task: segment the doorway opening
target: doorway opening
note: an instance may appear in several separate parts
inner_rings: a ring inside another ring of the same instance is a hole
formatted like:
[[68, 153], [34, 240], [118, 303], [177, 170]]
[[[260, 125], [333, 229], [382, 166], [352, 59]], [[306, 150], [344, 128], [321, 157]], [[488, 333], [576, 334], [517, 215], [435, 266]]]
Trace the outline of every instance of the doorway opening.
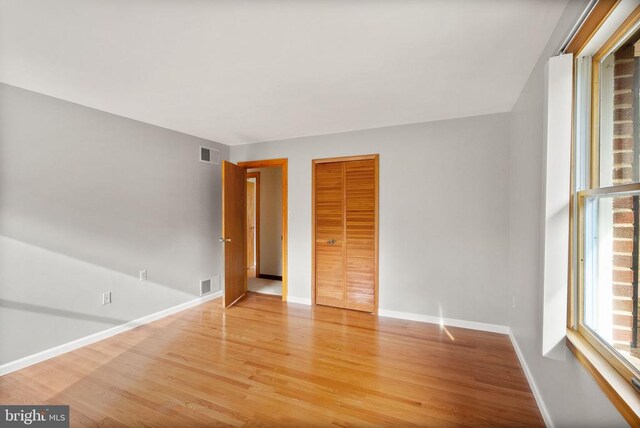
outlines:
[[263, 294], [282, 296], [282, 287], [283, 271], [282, 258], [283, 254], [282, 247], [283, 240], [282, 225], [282, 166], [269, 166], [271, 167], [247, 168], [247, 285], [248, 291]]
[[287, 159], [272, 159], [241, 162], [237, 165], [245, 168], [247, 173], [247, 291], [277, 296], [281, 296], [282, 300], [286, 302], [287, 294], [287, 231], [288, 227], [287, 216], [288, 210], [287, 206], [288, 164]]
[[224, 255], [225, 261], [225, 292], [224, 304], [227, 308], [240, 300], [248, 292], [268, 294], [286, 301], [288, 292], [287, 246], [288, 240], [288, 202], [287, 197], [288, 175], [288, 159], [271, 159], [233, 163], [224, 160], [222, 177], [223, 191], [223, 235], [220, 239], [225, 245]]

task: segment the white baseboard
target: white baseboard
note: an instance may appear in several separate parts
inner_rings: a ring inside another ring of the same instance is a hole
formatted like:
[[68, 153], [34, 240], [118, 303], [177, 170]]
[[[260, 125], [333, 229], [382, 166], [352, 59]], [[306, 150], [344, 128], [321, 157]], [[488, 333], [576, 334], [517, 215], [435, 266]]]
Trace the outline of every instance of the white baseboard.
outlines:
[[550, 428], [554, 427], [552, 420], [539, 390], [522, 352], [515, 337], [510, 329], [509, 330], [508, 334], [521, 366], [523, 369], [531, 390], [533, 394], [546, 426]]
[[287, 302], [292, 303], [294, 303], [306, 305], [311, 305], [311, 299], [309, 298], [304, 298], [292, 296], [287, 296]]
[[433, 316], [420, 314], [379, 309], [377, 314], [380, 316], [414, 321], [430, 323], [448, 326], [457, 327], [503, 334], [509, 334], [509, 327], [502, 325], [493, 324], [470, 321]]
[[[510, 330], [507, 326], [448, 318], [442, 318], [434, 316], [389, 310], [379, 309], [378, 316], [401, 319], [457, 327], [504, 334], [509, 334]], [[311, 299], [292, 296], [287, 296], [287, 302], [307, 305], [311, 305]]]
[[69, 342], [22, 358], [11, 362], [0, 365], [0, 376], [4, 375], [38, 363], [57, 356], [96, 342], [151, 322], [193, 307], [219, 297], [223, 295], [222, 290], [169, 308], [131, 321]]

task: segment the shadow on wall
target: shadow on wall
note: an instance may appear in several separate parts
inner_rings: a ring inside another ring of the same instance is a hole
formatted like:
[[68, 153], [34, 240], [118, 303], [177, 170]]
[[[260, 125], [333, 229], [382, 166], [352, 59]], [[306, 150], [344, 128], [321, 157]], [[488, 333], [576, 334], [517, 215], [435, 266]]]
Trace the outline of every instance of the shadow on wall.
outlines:
[[126, 323], [128, 320], [113, 318], [66, 310], [50, 307], [0, 299], [0, 308], [39, 313], [60, 317], [77, 319], [81, 320], [92, 321], [115, 326]]
[[[145, 124], [0, 83], [0, 299], [12, 304], [0, 306], [0, 364], [112, 327], [113, 321], [124, 322], [180, 304], [199, 296], [199, 281], [221, 273], [222, 248], [216, 240], [221, 228], [221, 189], [220, 166], [199, 161], [200, 146], [220, 149], [220, 159], [228, 159], [228, 148], [213, 142]], [[102, 305], [102, 293], [111, 291], [112, 304]], [[148, 271], [148, 281], [140, 282], [137, 275], [142, 268]]]
[[[115, 326], [193, 299], [194, 295], [157, 282], [151, 277], [142, 282], [136, 277], [112, 270], [5, 237], [0, 235], [0, 365], [111, 327]], [[102, 305], [102, 292], [112, 292], [112, 304]]]
[[200, 145], [220, 149], [220, 159], [228, 159], [228, 149], [216, 143], [160, 128], [6, 85], [0, 84], [0, 227], [0, 235], [116, 271], [136, 275], [140, 269], [146, 269], [161, 282], [192, 293], [197, 292], [197, 277], [211, 277], [220, 267], [211, 262], [220, 257], [221, 249], [215, 238], [219, 233], [221, 218], [220, 166], [199, 161]]

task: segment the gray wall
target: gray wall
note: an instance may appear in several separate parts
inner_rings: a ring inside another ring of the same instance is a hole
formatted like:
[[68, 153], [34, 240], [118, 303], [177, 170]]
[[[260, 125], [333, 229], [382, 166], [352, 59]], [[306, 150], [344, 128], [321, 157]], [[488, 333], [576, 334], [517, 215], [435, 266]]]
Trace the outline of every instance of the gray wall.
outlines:
[[[216, 238], [220, 235], [221, 209], [220, 167], [198, 161], [199, 144], [219, 148], [222, 158], [228, 158], [229, 147], [9, 86], [0, 84], [0, 364], [7, 362], [193, 299], [199, 295], [199, 280], [221, 273], [222, 252]], [[101, 293], [111, 290], [113, 304], [101, 306]], [[148, 269], [148, 282], [139, 282], [138, 271]]]
[[541, 199], [542, 192], [543, 152], [543, 108], [545, 84], [544, 71], [547, 60], [553, 54], [585, 5], [585, 1], [571, 1], [568, 6], [544, 53], [537, 64], [512, 112], [509, 165], [509, 295], [516, 298], [516, 307], [510, 310], [510, 326], [539, 388], [554, 424], [560, 427], [591, 426], [595, 427], [626, 426], [625, 422], [597, 385], [565, 347], [565, 362], [542, 357], [542, 285], [541, 256], [543, 207]]
[[504, 325], [508, 324], [507, 281], [507, 199], [508, 113], [461, 119], [376, 129], [231, 147], [232, 161], [254, 160], [285, 157], [289, 159], [289, 297], [310, 298], [311, 290], [311, 160], [319, 158], [375, 153], [380, 153], [380, 308], [398, 311]]

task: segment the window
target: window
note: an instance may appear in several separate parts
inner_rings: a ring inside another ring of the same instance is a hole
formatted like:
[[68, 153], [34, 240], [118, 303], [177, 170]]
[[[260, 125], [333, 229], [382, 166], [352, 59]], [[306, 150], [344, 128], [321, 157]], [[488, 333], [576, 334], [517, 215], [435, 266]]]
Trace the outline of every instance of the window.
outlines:
[[640, 185], [640, 125], [640, 32], [636, 31], [625, 36], [616, 49], [593, 63], [595, 76], [600, 76], [598, 86], [593, 85], [598, 99], [599, 111], [592, 127], [595, 159], [591, 164], [594, 169], [591, 189], [582, 192], [580, 201], [584, 249], [581, 311], [581, 325], [633, 372], [624, 375], [640, 376], [640, 343], [638, 335], [638, 283], [640, 243]]
[[[640, 327], [639, 311], [640, 251], [640, 7], [634, 10], [602, 46], [596, 46], [597, 51], [592, 55], [584, 53], [576, 55], [575, 79], [576, 105], [574, 121], [575, 141], [573, 176], [574, 236], [574, 272], [575, 284], [571, 284], [572, 296], [569, 317], [569, 340], [582, 343], [582, 349], [600, 357], [604, 364], [585, 364], [601, 385], [606, 384], [605, 391], [627, 418], [634, 423], [640, 421]], [[611, 376], [617, 376], [625, 389], [624, 393], [617, 393]]]

